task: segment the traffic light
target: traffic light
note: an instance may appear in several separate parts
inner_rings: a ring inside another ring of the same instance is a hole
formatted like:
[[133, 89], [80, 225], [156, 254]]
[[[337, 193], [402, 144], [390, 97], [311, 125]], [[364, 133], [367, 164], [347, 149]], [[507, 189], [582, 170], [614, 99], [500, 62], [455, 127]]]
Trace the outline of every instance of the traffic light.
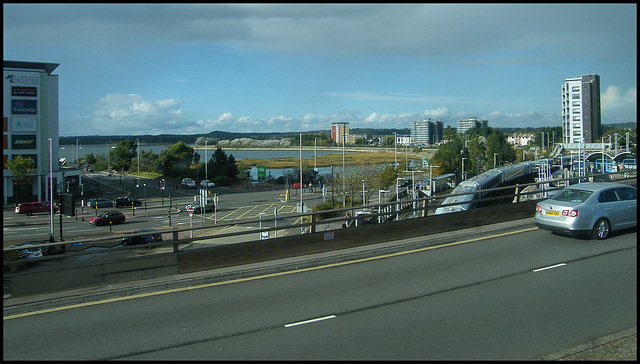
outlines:
[[139, 187], [139, 178], [136, 178], [135, 182], [135, 186], [138, 187]]
[[165, 187], [166, 183], [164, 179], [163, 179], [159, 182], [161, 183], [160, 188], [163, 190], [165, 190]]

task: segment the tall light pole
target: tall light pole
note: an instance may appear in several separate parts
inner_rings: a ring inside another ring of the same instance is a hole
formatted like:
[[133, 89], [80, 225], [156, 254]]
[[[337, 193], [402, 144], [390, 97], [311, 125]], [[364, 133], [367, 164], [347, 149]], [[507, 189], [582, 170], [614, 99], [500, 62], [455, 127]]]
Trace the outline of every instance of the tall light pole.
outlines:
[[[208, 142], [209, 141], [205, 140], [205, 180], [208, 181], [208, 167], [207, 154]], [[208, 182], [206, 187], [205, 185], [205, 189], [208, 188]]]
[[[53, 192], [53, 173], [52, 150], [52, 139], [50, 138], [48, 139], [49, 143], [49, 185], [50, 191], [49, 195], [50, 201], [50, 236], [49, 241], [52, 242], [54, 241], [54, 232], [53, 217], [54, 213]], [[59, 212], [62, 213], [62, 211]]]
[[138, 166], [138, 175], [140, 172], [140, 153], [139, 138], [137, 138], [137, 144], [138, 164], [137, 162]]
[[397, 159], [397, 134], [398, 133], [394, 132], [394, 150], [395, 162], [394, 166], [396, 169], [398, 164]]
[[462, 176], [461, 176], [463, 181], [467, 179], [465, 177], [464, 166], [464, 161], [468, 158], [464, 157], [462, 159]]
[[[300, 208], [301, 213], [304, 213], [303, 194], [303, 182], [302, 161], [302, 134], [300, 131]], [[302, 220], [301, 218], [301, 222], [302, 224]]]

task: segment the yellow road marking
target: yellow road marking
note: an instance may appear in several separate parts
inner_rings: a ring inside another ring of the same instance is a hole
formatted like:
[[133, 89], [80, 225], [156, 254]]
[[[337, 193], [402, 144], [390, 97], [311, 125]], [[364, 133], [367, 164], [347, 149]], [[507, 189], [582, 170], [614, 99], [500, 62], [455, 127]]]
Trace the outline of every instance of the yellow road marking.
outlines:
[[130, 300], [192, 290], [245, 282], [262, 279], [300, 273], [317, 270], [342, 266], [381, 259], [393, 257], [425, 251], [459, 245], [493, 238], [521, 233], [539, 229], [536, 227], [519, 230], [471, 239], [434, 246], [425, 247], [412, 250], [393, 253], [343, 262], [333, 263], [315, 267], [303, 268], [287, 271], [268, 274], [252, 277], [247, 277], [226, 281], [203, 284], [199, 285], [131, 295], [90, 302], [85, 302], [77, 304], [46, 309], [2, 317], [6, 320], [60, 311], [103, 304]]

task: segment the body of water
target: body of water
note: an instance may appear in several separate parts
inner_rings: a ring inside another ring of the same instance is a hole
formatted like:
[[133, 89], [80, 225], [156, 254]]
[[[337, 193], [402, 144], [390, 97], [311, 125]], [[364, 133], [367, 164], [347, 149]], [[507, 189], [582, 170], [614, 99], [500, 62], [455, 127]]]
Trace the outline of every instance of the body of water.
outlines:
[[[280, 150], [273, 150], [223, 149], [227, 156], [233, 155], [236, 160], [241, 160], [251, 158], [263, 159], [282, 158], [290, 157], [295, 158], [300, 158], [300, 149]], [[105, 156], [111, 146], [112, 150], [115, 146], [101, 145], [79, 145], [77, 148], [76, 145], [61, 145], [59, 152], [59, 158], [66, 157], [68, 161], [75, 162], [77, 156], [82, 159], [88, 154], [92, 153], [97, 156], [101, 154]], [[158, 155], [171, 145], [140, 145], [140, 151], [150, 151]], [[324, 149], [317, 149], [316, 156], [324, 156], [332, 154], [341, 153], [341, 151]], [[303, 159], [313, 159], [315, 150], [303, 149], [302, 154]], [[196, 149], [196, 152], [200, 154], [200, 161], [205, 161], [205, 149]], [[206, 158], [209, 160], [217, 148], [209, 148], [206, 152]]]
[[[247, 150], [223, 149], [227, 156], [233, 155], [236, 160], [241, 160], [251, 158], [263, 159], [282, 158], [290, 157], [295, 158], [300, 158], [300, 149], [293, 149], [287, 150]], [[88, 154], [92, 153], [96, 156], [101, 155], [106, 156], [108, 149], [116, 147], [113, 145], [78, 145], [60, 145], [59, 158], [66, 157], [68, 161], [75, 162], [77, 156], [82, 159]], [[150, 151], [158, 155], [171, 145], [140, 145], [140, 151]], [[314, 150], [304, 149], [302, 150], [303, 168], [309, 168], [309, 159], [313, 164]], [[328, 155], [341, 153], [340, 150], [317, 149], [314, 154], [319, 157]], [[267, 169], [267, 175], [276, 178], [284, 175], [287, 169]], [[320, 174], [331, 174], [331, 167], [319, 167], [318, 169]], [[200, 161], [205, 161], [205, 149], [196, 149], [196, 152], [200, 154]], [[209, 160], [217, 148], [209, 148], [206, 152], [206, 158]], [[249, 171], [252, 179], [257, 179], [257, 170], [255, 166]]]

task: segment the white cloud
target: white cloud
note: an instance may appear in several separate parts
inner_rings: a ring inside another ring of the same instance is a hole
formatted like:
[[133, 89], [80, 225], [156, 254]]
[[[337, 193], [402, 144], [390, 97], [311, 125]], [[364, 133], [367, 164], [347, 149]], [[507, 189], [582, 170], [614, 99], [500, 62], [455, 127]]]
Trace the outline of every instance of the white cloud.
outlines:
[[603, 108], [607, 108], [611, 106], [615, 103], [618, 98], [620, 94], [620, 88], [614, 85], [612, 85], [607, 88], [605, 92], [601, 94], [601, 103]]
[[632, 87], [626, 92], [625, 93], [623, 97], [623, 101], [627, 103], [634, 104], [634, 105], [637, 104], [637, 91], [636, 87]]

